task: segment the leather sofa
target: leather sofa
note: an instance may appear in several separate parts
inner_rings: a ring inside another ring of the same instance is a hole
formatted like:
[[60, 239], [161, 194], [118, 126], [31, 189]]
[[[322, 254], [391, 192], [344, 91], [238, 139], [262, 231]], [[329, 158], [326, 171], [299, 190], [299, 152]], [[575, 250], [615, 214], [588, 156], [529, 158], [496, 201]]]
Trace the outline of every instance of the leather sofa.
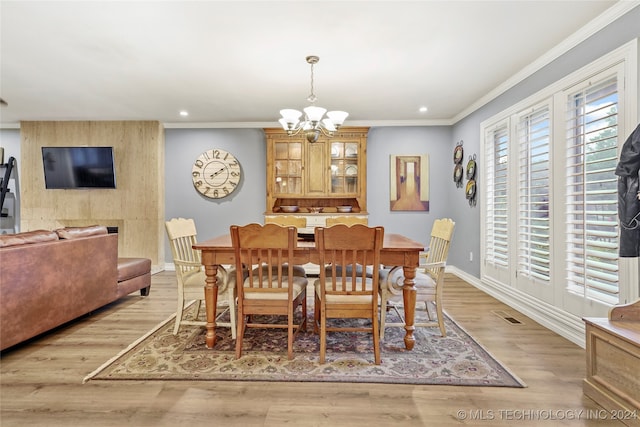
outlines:
[[8, 348], [79, 317], [135, 291], [140, 290], [142, 296], [148, 295], [151, 282], [151, 260], [146, 258], [118, 258], [118, 234], [108, 234], [106, 227], [100, 226], [66, 228], [53, 231], [40, 230], [8, 235], [0, 235], [0, 351]]

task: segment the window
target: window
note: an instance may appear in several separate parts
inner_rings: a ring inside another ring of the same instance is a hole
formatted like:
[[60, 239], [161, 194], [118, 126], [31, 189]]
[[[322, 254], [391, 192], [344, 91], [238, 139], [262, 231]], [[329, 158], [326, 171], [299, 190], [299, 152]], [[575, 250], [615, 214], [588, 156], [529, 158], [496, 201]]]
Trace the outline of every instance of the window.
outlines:
[[567, 139], [566, 168], [567, 191], [566, 236], [566, 278], [568, 291], [590, 299], [610, 304], [619, 303], [618, 275], [617, 180], [614, 174], [618, 159], [618, 77], [614, 76], [594, 84], [590, 81], [586, 88], [566, 94], [567, 104], [566, 135]]
[[485, 225], [486, 239], [486, 250], [485, 259], [487, 263], [498, 269], [508, 269], [508, 231], [507, 227], [508, 207], [507, 199], [508, 179], [508, 152], [509, 148], [508, 125], [506, 121], [487, 131], [486, 138], [489, 142], [486, 146], [485, 154], [487, 161], [486, 173], [487, 183], [487, 213]]
[[480, 193], [482, 212], [482, 280], [504, 295], [548, 318], [551, 314], [566, 323], [566, 319], [587, 316], [605, 317], [610, 306], [637, 299], [638, 266], [621, 262], [618, 253], [617, 177], [615, 173], [619, 152], [627, 134], [635, 127], [636, 86], [628, 84], [633, 77], [638, 44], [634, 41], [513, 106], [483, 123], [481, 129], [483, 187]]
[[517, 123], [517, 141], [519, 153], [518, 160], [518, 183], [517, 270], [518, 277], [549, 282], [550, 276], [550, 247], [549, 243], [550, 233], [550, 140], [551, 136], [550, 115], [550, 106], [546, 104], [521, 115]]

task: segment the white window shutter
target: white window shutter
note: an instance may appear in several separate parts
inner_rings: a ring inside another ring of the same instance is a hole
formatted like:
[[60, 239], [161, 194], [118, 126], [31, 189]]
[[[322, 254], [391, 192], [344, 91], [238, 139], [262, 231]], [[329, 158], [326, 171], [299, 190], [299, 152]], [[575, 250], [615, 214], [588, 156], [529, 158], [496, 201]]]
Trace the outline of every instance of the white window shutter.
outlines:
[[618, 77], [614, 76], [601, 81], [590, 81], [580, 89], [566, 92], [566, 201], [567, 206], [566, 221], [566, 270], [567, 290], [582, 297], [608, 304], [615, 304], [619, 302], [618, 271], [617, 189], [617, 179], [614, 173], [618, 154]]

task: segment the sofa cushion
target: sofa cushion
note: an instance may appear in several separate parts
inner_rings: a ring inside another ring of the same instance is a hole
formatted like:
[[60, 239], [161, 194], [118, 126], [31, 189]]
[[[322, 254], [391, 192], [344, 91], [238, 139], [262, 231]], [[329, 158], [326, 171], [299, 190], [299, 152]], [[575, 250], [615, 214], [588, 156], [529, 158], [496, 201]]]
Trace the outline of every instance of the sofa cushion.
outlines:
[[117, 262], [118, 282], [120, 282], [146, 274], [150, 273], [151, 267], [151, 260], [147, 258], [133, 258], [119, 257]]
[[58, 235], [54, 231], [44, 230], [37, 230], [33, 231], [25, 232], [14, 234], [6, 234], [0, 235], [0, 247], [4, 247], [36, 243], [58, 240]]
[[106, 226], [94, 225], [93, 226], [79, 227], [68, 227], [61, 229], [55, 230], [60, 239], [69, 239], [85, 237], [97, 235], [109, 234], [108, 233]]

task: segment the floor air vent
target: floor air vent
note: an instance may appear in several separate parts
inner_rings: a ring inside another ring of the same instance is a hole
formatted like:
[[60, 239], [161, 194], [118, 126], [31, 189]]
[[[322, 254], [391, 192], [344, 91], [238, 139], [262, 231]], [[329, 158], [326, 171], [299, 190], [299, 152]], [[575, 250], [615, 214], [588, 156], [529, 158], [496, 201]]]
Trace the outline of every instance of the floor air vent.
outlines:
[[493, 311], [491, 312], [511, 324], [516, 325], [520, 325], [524, 323], [522, 322], [512, 315], [504, 311]]

